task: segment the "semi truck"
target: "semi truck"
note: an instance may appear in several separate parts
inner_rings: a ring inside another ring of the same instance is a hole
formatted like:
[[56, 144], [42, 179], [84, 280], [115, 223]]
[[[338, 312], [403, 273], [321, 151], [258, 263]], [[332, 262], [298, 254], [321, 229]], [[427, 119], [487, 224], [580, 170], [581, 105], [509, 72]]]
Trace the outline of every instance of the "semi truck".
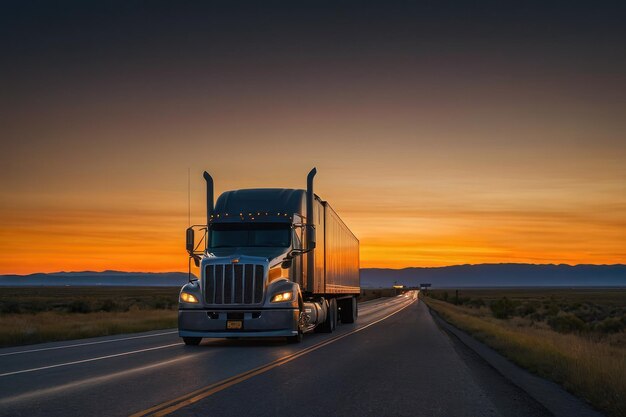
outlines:
[[203, 175], [207, 186], [206, 224], [190, 226], [186, 231], [186, 248], [189, 255], [190, 269], [193, 261], [199, 268], [199, 278], [191, 280], [180, 290], [178, 320], [179, 335], [187, 345], [197, 345], [205, 338], [285, 337], [290, 342], [299, 343], [307, 332], [333, 332], [339, 322], [354, 323], [358, 315], [357, 297], [360, 293], [359, 241], [328, 203], [314, 193], [314, 177], [317, 171], [314, 167], [308, 174], [306, 190], [277, 188], [245, 189], [223, 192], [214, 204], [214, 179], [205, 171]]

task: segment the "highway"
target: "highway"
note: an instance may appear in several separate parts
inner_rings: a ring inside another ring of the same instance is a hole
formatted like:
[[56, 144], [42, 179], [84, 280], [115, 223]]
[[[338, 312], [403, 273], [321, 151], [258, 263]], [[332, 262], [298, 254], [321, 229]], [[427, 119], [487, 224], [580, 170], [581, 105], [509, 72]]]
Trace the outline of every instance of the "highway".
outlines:
[[307, 334], [301, 344], [287, 344], [281, 340], [204, 340], [200, 346], [185, 346], [178, 337], [175, 329], [4, 349], [0, 349], [0, 416], [137, 416], [160, 415], [183, 416], [266, 416], [287, 415], [310, 416], [549, 416], [548, 411], [486, 364], [482, 359], [439, 329], [424, 304], [419, 302], [414, 292], [397, 297], [377, 299], [360, 304], [357, 324], [341, 324], [333, 334]]

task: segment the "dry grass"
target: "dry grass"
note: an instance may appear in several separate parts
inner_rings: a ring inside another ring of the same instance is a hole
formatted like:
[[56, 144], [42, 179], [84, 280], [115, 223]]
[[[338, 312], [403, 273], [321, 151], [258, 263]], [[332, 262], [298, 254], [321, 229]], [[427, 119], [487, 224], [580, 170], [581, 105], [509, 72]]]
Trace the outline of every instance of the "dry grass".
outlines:
[[51, 311], [33, 314], [6, 314], [0, 315], [0, 346], [11, 346], [35, 343], [83, 338], [145, 331], [176, 327], [177, 323], [177, 310], [144, 310], [132, 309], [125, 312], [64, 313]]
[[101, 311], [110, 312], [122, 312], [134, 309], [151, 310], [173, 309], [177, 307], [179, 288], [175, 287], [0, 287], [0, 315], [19, 313], [38, 313], [48, 311], [75, 313], [88, 313]]
[[624, 338], [624, 332], [598, 339], [579, 334], [568, 334], [558, 333], [551, 329], [544, 323], [518, 317], [508, 320], [494, 318], [487, 307], [474, 308], [459, 306], [424, 296], [424, 301], [445, 319], [498, 351], [519, 365], [541, 376], [561, 384], [569, 391], [585, 399], [598, 408], [613, 416], [626, 416], [626, 347], [622, 342]]
[[4, 287], [0, 289], [0, 347], [110, 335], [176, 327], [177, 323], [177, 306], [179, 289], [172, 287]]

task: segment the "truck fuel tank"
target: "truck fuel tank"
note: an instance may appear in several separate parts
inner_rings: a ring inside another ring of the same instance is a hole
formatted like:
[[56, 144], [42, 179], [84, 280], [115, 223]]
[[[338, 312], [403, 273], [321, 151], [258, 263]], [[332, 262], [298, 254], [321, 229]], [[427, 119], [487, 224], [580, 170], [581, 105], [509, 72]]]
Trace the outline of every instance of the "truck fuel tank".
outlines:
[[323, 299], [320, 301], [310, 301], [304, 302], [303, 306], [302, 315], [303, 326], [305, 332], [312, 330], [319, 324], [323, 323], [326, 319], [328, 312], [327, 302]]

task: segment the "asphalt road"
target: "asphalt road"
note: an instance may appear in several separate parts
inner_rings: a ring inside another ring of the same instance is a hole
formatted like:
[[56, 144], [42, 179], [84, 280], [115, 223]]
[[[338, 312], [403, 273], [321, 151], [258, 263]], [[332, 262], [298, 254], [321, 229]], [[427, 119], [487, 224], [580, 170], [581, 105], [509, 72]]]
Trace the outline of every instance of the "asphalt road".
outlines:
[[0, 416], [65, 416], [72, 415], [141, 416], [145, 415], [202, 416], [266, 416], [287, 415], [310, 416], [549, 416], [548, 411], [490, 367], [480, 358], [438, 328], [424, 305], [412, 293], [404, 296], [380, 299], [361, 304], [357, 324], [340, 325], [333, 334], [307, 334], [302, 344], [290, 345], [281, 340], [206, 340], [198, 347], [183, 346], [175, 330], [38, 345], [0, 350]]

